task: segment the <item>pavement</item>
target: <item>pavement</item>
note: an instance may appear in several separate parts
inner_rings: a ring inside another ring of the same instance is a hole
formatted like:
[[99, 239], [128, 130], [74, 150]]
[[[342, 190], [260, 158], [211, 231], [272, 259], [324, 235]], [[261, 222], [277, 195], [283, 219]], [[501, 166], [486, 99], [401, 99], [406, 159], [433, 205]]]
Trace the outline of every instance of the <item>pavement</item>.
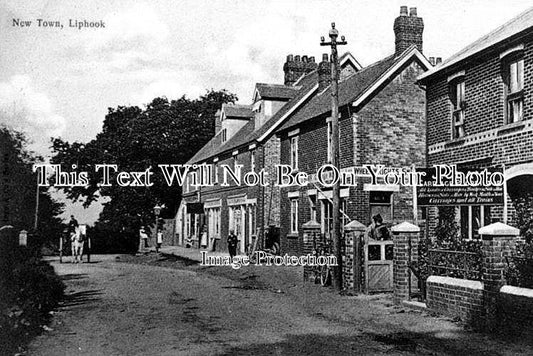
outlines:
[[[202, 252], [206, 252], [210, 256], [217, 257], [221, 257], [228, 256], [227, 252], [214, 251], [210, 251], [206, 249], [188, 248], [181, 246], [162, 246], [159, 250], [160, 253], [166, 255], [171, 255], [187, 259], [193, 261], [198, 262], [202, 262]], [[155, 252], [155, 247], [150, 247], [148, 250], [151, 252]]]

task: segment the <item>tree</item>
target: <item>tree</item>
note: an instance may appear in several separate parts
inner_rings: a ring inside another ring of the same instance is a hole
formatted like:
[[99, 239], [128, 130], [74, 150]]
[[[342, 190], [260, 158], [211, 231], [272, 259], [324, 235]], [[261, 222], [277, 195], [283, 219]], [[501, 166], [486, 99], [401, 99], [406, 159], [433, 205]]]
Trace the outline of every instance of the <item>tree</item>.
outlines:
[[[2, 198], [0, 202], [2, 214], [0, 220], [3, 224], [12, 225], [18, 230], [32, 230], [34, 226], [36, 203], [36, 189], [37, 179], [32, 170], [33, 164], [43, 162], [42, 158], [27, 150], [27, 140], [24, 134], [4, 127], [0, 127], [0, 151], [2, 184], [3, 190], [0, 194]], [[58, 217], [63, 211], [64, 205], [56, 201], [52, 198], [46, 188], [39, 188], [39, 201], [38, 232], [41, 238], [39, 242], [56, 241], [62, 229], [62, 220]]]
[[[89, 171], [89, 185], [85, 187], [64, 188], [70, 200], [82, 200], [86, 206], [103, 197], [105, 198], [104, 208], [99, 218], [100, 230], [113, 231], [123, 233], [128, 231], [135, 236], [140, 225], [149, 225], [154, 222], [153, 207], [157, 204], [165, 204], [166, 208], [161, 213], [163, 217], [173, 217], [179, 205], [181, 197], [181, 187], [174, 185], [168, 186], [160, 172], [156, 171], [159, 164], [184, 164], [214, 136], [215, 114], [222, 104], [237, 101], [237, 96], [224, 90], [218, 91], [211, 90], [199, 98], [192, 101], [184, 96], [178, 99], [170, 101], [165, 98], [154, 98], [145, 108], [120, 106], [115, 109], [109, 108], [104, 121], [102, 130], [95, 139], [85, 144], [77, 142], [70, 143], [57, 138], [53, 140], [54, 155], [52, 162], [60, 165], [66, 170], [71, 171], [74, 164], [78, 171]], [[152, 167], [152, 187], [121, 187], [114, 183], [109, 187], [99, 187], [101, 172], [95, 172], [95, 164], [118, 164], [118, 170], [140, 172]]]

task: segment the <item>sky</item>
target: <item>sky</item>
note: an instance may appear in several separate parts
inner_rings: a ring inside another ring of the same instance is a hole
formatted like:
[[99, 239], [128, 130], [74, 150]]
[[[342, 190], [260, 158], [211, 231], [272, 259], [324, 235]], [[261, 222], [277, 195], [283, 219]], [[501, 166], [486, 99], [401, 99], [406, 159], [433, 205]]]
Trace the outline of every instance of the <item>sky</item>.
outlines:
[[[30, 148], [47, 157], [50, 137], [59, 137], [71, 141], [89, 142], [100, 131], [108, 108], [126, 105], [144, 105], [159, 95], [174, 99], [185, 95], [190, 98], [196, 98], [208, 89], [226, 89], [238, 95], [240, 104], [250, 104], [255, 82], [283, 83], [283, 64], [288, 54], [313, 55], [319, 60], [325, 48], [320, 46], [320, 36], [327, 36], [332, 21], [349, 43], [341, 51], [350, 51], [363, 67], [394, 53], [393, 21], [399, 14], [400, 6], [417, 7], [418, 16], [424, 19], [424, 55], [445, 58], [529, 8], [532, 0], [476, 0], [452, 1], [416, 0], [360, 0], [356, 1], [320, 0], [272, 0], [268, 1], [236, 0], [90, 0], [0, 0], [0, 123], [24, 131], [33, 142]], [[81, 28], [69, 27], [70, 20], [104, 23], [104, 28]], [[38, 19], [61, 22], [63, 28], [38, 26]], [[29, 27], [14, 26], [15, 21], [32, 21]]]

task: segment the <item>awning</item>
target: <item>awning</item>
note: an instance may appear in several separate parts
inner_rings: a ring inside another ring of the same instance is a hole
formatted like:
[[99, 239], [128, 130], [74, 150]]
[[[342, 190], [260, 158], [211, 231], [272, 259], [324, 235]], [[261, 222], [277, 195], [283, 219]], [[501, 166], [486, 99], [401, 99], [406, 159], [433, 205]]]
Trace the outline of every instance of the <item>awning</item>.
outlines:
[[188, 210], [186, 210], [188, 214], [204, 214], [204, 204], [202, 203], [187, 203], [186, 208]]

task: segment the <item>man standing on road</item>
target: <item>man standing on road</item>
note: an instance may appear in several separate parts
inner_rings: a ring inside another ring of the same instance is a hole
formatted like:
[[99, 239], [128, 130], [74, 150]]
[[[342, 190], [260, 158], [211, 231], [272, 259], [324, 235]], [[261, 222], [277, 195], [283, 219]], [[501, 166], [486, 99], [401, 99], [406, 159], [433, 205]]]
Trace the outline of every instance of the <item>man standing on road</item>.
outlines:
[[236, 255], [236, 252], [238, 240], [237, 236], [234, 234], [234, 230], [230, 230], [230, 233], [227, 238], [228, 252], [229, 250], [230, 257], [233, 261], [233, 257], [237, 256]]

